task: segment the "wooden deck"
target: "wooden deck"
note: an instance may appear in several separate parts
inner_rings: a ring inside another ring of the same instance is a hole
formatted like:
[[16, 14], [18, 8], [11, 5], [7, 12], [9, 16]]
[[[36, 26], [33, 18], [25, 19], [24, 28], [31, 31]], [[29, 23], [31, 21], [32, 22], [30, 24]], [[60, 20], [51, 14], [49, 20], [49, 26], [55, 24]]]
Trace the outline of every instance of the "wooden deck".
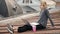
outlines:
[[[19, 23], [15, 23], [13, 29], [14, 27], [14, 34], [60, 34], [60, 12], [56, 12], [56, 13], [51, 14], [51, 17], [55, 25], [55, 28], [52, 28], [50, 23], [48, 23], [48, 25], [46, 29], [44, 30], [40, 30], [34, 33], [35, 32], [29, 31], [21, 33], [18, 33], [17, 30], [18, 26], [19, 27], [21, 22]], [[0, 24], [0, 34], [9, 34], [9, 33], [6, 28], [7, 28], [6, 25], [2, 24]], [[35, 21], [39, 18], [38, 17], [39, 16], [34, 17], [26, 20], [29, 20], [30, 22]], [[48, 20], [48, 22], [49, 22], [49, 21]]]
[[[17, 30], [17, 28], [21, 25], [19, 24], [23, 25], [20, 23], [24, 23], [22, 21], [19, 23], [14, 23], [14, 28], [13, 26], [14, 30], [14, 34], [60, 34], [60, 12], [56, 12], [56, 13], [51, 14], [51, 17], [55, 25], [55, 28], [52, 28], [50, 23], [48, 23], [47, 28], [44, 30], [40, 30], [36, 32], [28, 31], [22, 33], [18, 33]], [[7, 28], [5, 24], [0, 24], [0, 34], [11, 34], [7, 31], [6, 27]], [[29, 19], [26, 19], [30, 22], [35, 21], [38, 19], [38, 16], [34, 17]], [[60, 4], [59, 2], [58, 6]], [[48, 20], [48, 22], [49, 22], [49, 21]]]

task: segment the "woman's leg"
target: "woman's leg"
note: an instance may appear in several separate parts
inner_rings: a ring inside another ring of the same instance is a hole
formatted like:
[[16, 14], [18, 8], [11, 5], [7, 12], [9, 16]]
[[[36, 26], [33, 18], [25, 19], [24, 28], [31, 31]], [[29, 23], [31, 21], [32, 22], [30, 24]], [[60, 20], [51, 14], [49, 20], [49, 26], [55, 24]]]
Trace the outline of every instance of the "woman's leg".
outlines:
[[44, 26], [40, 24], [41, 25], [37, 25], [36, 28], [38, 30], [46, 29], [46, 27], [44, 27]]

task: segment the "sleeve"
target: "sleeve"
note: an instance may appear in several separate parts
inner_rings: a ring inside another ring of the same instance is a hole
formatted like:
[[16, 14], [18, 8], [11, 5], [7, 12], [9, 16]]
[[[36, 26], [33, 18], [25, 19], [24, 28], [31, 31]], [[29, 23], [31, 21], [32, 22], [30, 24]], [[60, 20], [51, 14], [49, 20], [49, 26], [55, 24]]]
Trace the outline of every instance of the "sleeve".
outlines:
[[42, 18], [41, 17], [44, 11], [41, 11], [39, 17], [38, 21], [36, 22], [39, 23], [40, 23], [40, 22]]
[[52, 26], [53, 28], [54, 26], [54, 24], [50, 17], [49, 11], [47, 9], [46, 14], [49, 19]]

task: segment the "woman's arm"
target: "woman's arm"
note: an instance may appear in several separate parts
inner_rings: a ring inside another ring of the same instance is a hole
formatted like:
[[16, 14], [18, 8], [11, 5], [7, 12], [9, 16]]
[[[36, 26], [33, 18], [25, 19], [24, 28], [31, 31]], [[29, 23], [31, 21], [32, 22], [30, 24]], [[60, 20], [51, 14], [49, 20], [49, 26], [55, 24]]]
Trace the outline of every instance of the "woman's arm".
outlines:
[[52, 26], [53, 28], [54, 26], [54, 24], [50, 17], [49, 11], [47, 9], [46, 14], [49, 19]]

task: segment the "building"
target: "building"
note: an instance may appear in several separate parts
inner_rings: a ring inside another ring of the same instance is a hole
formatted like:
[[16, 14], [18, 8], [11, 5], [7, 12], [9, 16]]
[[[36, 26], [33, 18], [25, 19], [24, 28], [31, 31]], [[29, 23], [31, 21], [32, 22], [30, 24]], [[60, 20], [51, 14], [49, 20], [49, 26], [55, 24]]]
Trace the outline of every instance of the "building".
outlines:
[[4, 17], [12, 16], [20, 14], [22, 14], [22, 8], [21, 10], [20, 6], [18, 6], [14, 0], [0, 0], [0, 15]]

